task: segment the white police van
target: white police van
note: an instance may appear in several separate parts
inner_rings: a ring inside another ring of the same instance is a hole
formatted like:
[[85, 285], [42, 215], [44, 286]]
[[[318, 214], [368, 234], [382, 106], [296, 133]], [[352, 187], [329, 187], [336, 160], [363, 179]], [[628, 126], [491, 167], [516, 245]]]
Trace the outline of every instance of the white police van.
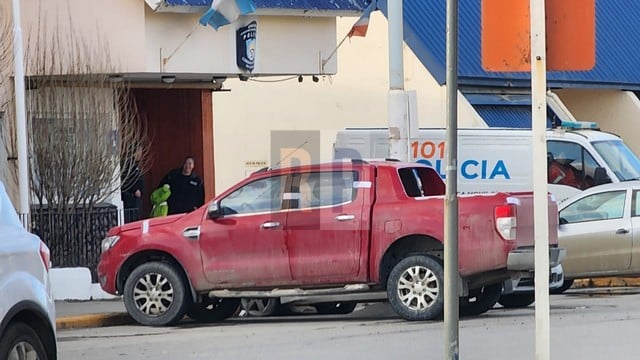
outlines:
[[[562, 121], [557, 128], [546, 131], [549, 172], [549, 191], [554, 194], [559, 203], [585, 189], [602, 183], [626, 181], [640, 178], [640, 160], [618, 136], [598, 129], [596, 124], [591, 122], [572, 122]], [[531, 130], [496, 128], [458, 129], [458, 189], [460, 193], [482, 193], [500, 191], [531, 191], [533, 187]], [[348, 128], [338, 132], [334, 148], [334, 159], [357, 158], [370, 159], [387, 157], [389, 146], [387, 128]], [[420, 129], [417, 137], [409, 140], [409, 154], [410, 160], [426, 164], [437, 170], [441, 177], [445, 179], [445, 129]]]

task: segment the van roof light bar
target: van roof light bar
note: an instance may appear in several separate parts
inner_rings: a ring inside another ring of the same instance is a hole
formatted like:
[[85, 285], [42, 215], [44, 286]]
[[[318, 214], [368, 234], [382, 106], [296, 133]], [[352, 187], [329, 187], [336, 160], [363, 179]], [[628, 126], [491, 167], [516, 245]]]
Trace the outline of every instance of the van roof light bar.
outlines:
[[563, 121], [555, 122], [554, 126], [557, 128], [570, 129], [591, 129], [598, 130], [599, 128], [598, 124], [596, 122], [580, 121], [571, 121], [561, 120]]

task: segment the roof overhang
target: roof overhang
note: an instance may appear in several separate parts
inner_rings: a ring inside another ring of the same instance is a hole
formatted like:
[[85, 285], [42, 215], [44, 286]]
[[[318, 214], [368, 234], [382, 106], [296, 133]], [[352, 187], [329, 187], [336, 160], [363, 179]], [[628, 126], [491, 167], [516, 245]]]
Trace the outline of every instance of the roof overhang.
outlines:
[[[253, 15], [262, 16], [295, 16], [318, 17], [356, 16], [362, 15], [362, 11], [354, 8], [348, 9], [315, 9], [274, 7], [270, 8], [264, 7], [258, 7]], [[188, 14], [197, 13], [201, 13], [205, 11], [210, 7], [203, 2], [191, 4], [174, 4], [170, 3], [165, 0], [145, 0], [146, 4], [155, 12], [170, 13], [183, 13]]]

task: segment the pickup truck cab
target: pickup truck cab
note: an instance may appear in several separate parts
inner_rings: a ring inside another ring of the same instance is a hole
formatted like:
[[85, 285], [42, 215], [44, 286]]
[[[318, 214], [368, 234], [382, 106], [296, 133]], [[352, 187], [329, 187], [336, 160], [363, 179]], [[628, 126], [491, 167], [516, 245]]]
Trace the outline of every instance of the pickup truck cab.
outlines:
[[[344, 161], [322, 164], [260, 171], [243, 180], [200, 208], [190, 213], [140, 221], [111, 229], [103, 242], [98, 274], [102, 288], [110, 294], [123, 294], [127, 310], [135, 320], [146, 325], [164, 325], [177, 322], [186, 314], [199, 321], [218, 321], [233, 315], [241, 298], [268, 298], [317, 296], [353, 297], [382, 292], [399, 315], [408, 320], [424, 320], [439, 317], [443, 310], [444, 183], [435, 170], [422, 164], [387, 161]], [[534, 267], [533, 202], [531, 193], [496, 193], [459, 196], [459, 281], [462, 313], [481, 313], [492, 307], [500, 296], [503, 282], [529, 276]], [[557, 265], [561, 252], [557, 247], [557, 209], [554, 201], [549, 203], [551, 266]]]

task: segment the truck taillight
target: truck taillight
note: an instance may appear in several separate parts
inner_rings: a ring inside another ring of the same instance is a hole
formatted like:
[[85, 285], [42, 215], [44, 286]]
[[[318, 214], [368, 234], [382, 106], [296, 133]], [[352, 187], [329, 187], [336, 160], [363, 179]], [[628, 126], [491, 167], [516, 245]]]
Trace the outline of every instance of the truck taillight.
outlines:
[[50, 251], [48, 247], [41, 240], [40, 245], [40, 250], [39, 248], [40, 255], [47, 272], [50, 270], [51, 263], [50, 258]]
[[515, 205], [503, 205], [495, 207], [494, 213], [496, 229], [503, 239], [512, 241], [516, 239], [517, 220], [516, 217], [516, 209]]

